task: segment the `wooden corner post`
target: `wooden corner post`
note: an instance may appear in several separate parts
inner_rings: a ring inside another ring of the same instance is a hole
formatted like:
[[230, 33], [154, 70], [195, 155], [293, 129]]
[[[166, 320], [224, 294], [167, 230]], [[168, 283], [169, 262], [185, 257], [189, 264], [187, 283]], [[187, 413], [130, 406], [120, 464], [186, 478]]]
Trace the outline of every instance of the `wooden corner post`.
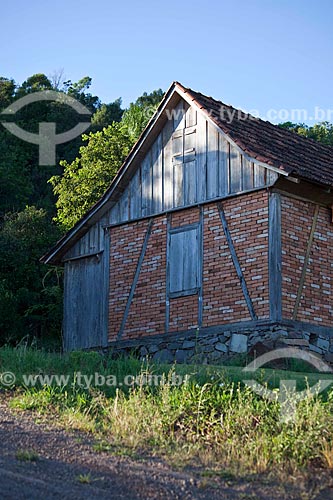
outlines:
[[273, 321], [278, 321], [282, 319], [282, 279], [281, 274], [282, 254], [281, 231], [281, 201], [280, 194], [275, 192], [270, 192], [269, 197], [269, 279], [269, 290], [270, 312], [270, 319]]

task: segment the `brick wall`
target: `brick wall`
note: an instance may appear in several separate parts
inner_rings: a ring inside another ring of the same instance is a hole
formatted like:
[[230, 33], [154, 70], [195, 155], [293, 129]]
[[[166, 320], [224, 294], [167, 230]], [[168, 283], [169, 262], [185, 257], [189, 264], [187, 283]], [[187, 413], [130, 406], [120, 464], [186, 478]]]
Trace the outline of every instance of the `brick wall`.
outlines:
[[[320, 324], [324, 326], [331, 326], [333, 318], [333, 266], [332, 262], [333, 248], [333, 226], [331, 222], [331, 214], [329, 209], [320, 207], [312, 245], [301, 299], [296, 319], [301, 321]], [[283, 318], [288, 319], [292, 318], [312, 225], [315, 209], [315, 204], [282, 196], [282, 310]]]
[[[260, 318], [267, 318], [269, 314], [268, 263], [268, 195], [266, 191], [257, 192], [225, 200], [223, 204], [230, 231], [256, 314]], [[203, 247], [204, 251], [203, 268], [203, 327], [251, 319], [231, 257], [215, 202], [203, 206]], [[145, 335], [154, 335], [165, 331], [167, 217], [163, 214], [155, 219], [122, 339], [131, 339]], [[128, 297], [148, 225], [148, 221], [145, 220], [111, 228], [109, 324], [109, 338], [114, 341], [120, 328]], [[198, 295], [170, 299], [169, 332], [175, 332], [198, 327]], [[176, 211], [170, 217], [170, 226], [173, 228], [198, 222], [200, 217], [199, 207]]]
[[140, 254], [140, 250], [144, 240], [145, 232], [148, 226], [147, 220], [125, 225], [112, 228], [110, 235], [110, 272], [109, 295], [109, 324], [110, 340], [115, 340], [117, 333], [120, 328], [127, 300], [135, 273], [136, 267]]
[[[164, 216], [155, 218], [141, 270], [131, 305], [122, 338], [135, 338], [140, 336], [159, 333], [164, 330], [165, 316], [165, 284], [166, 262], [166, 220]], [[144, 220], [112, 228], [111, 233], [110, 260], [109, 324], [110, 340], [115, 340], [121, 324], [133, 280], [148, 226], [148, 221]]]
[[[253, 305], [258, 318], [269, 318], [268, 250], [268, 196], [266, 190], [226, 200], [223, 204], [225, 214], [231, 236]], [[204, 257], [203, 280], [204, 284], [203, 303], [204, 310], [203, 319], [204, 326], [208, 326], [251, 319], [232, 260], [221, 223], [216, 203], [205, 206], [204, 215]]]

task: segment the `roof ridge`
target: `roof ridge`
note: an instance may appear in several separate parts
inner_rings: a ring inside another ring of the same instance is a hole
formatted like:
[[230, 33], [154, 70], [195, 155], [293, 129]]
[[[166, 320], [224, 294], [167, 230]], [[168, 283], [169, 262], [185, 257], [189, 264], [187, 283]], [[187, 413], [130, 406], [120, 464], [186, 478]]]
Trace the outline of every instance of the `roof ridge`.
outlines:
[[309, 143], [321, 148], [327, 150], [327, 152], [333, 154], [333, 146], [331, 146], [315, 140], [315, 139], [301, 135], [294, 131], [289, 130], [280, 126], [280, 124], [275, 124], [267, 120], [255, 116], [248, 112], [241, 109], [225, 103], [219, 99], [207, 95], [184, 86], [178, 82], [175, 82], [179, 85], [188, 93], [201, 97], [205, 99], [211, 100], [218, 104], [229, 108], [236, 111], [240, 112], [245, 115], [251, 117], [251, 120], [254, 121], [260, 122], [266, 126], [274, 127], [275, 130], [279, 131], [287, 136], [295, 138], [296, 135], [297, 140], [304, 141], [309, 145]]
[[[154, 132], [158, 119], [164, 120], [163, 111], [175, 92], [183, 98], [188, 94], [187, 102], [193, 102], [215, 125], [219, 130], [223, 131], [226, 135], [251, 161], [256, 160], [267, 167], [273, 167], [311, 183], [333, 187], [333, 148], [263, 120], [214, 98], [185, 87], [180, 82], [174, 81], [166, 92], [164, 97], [150, 121], [118, 171], [111, 184], [104, 194], [49, 252], [42, 257], [42, 262], [59, 262], [67, 247], [84, 234], [97, 217], [110, 207], [113, 194], [122, 191], [119, 187], [126, 170], [134, 163], [140, 161], [135, 155], [143, 145], [148, 136]], [[247, 120], [237, 119], [234, 114], [232, 121], [222, 120], [220, 112], [220, 106], [237, 111], [252, 118]]]

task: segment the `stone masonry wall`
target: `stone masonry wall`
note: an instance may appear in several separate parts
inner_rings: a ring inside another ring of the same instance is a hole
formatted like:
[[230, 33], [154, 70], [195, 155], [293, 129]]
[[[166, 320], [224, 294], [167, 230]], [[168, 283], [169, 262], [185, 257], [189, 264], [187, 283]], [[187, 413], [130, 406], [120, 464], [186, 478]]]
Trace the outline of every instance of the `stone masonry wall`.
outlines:
[[160, 335], [149, 337], [143, 337], [134, 341], [115, 342], [111, 344], [110, 349], [113, 356], [133, 354], [142, 359], [149, 359], [155, 362], [169, 363], [210, 364], [222, 364], [226, 360], [239, 355], [246, 357], [248, 361], [274, 349], [291, 347], [311, 351], [323, 357], [327, 363], [333, 364], [333, 345], [331, 336], [327, 334], [319, 334], [310, 329], [301, 331], [283, 324], [272, 324], [268, 322], [253, 328], [239, 328], [226, 327], [215, 333], [206, 333], [199, 330], [184, 334], [177, 334]]

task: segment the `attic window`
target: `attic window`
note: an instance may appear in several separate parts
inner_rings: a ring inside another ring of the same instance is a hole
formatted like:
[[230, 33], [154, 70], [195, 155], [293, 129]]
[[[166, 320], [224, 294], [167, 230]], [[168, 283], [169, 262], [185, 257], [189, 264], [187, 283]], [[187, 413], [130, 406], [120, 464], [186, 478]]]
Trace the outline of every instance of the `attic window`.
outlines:
[[185, 129], [177, 130], [172, 136], [172, 159], [173, 163], [184, 163], [196, 160], [195, 159], [196, 153], [196, 127], [190, 127], [189, 129]]
[[180, 228], [170, 230], [169, 235], [169, 291], [170, 297], [182, 296], [196, 294], [200, 286], [199, 271], [200, 264], [199, 257], [200, 253], [199, 238], [199, 225], [184, 226]]

